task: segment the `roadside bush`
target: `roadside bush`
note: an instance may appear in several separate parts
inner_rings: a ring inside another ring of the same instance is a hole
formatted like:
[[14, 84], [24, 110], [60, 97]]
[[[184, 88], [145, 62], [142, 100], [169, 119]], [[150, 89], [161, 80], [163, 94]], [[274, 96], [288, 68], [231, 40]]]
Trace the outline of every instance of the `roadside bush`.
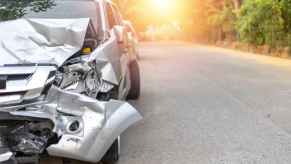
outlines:
[[217, 32], [221, 35], [218, 39], [219, 40], [223, 40], [225, 39], [230, 40], [234, 40], [235, 38], [235, 28], [236, 15], [234, 11], [234, 5], [231, 0], [225, 0], [224, 3], [221, 3], [221, 6], [216, 6], [214, 5], [207, 10], [209, 10], [209, 14], [208, 21], [209, 25], [212, 26], [213, 29], [219, 30], [221, 30]]
[[285, 45], [287, 46], [291, 46], [291, 0], [281, 0], [281, 3], [280, 1], [282, 8], [282, 16], [284, 20], [284, 31], [286, 35], [286, 40]]
[[[283, 46], [285, 42], [288, 37], [286, 34], [286, 26], [290, 26], [286, 24], [286, 18], [284, 18], [284, 15], [283, 1], [277, 0], [246, 0], [243, 4], [240, 10], [239, 16], [236, 23], [236, 28], [240, 39], [245, 42], [257, 45], [262, 45], [266, 44], [272, 47]], [[289, 18], [290, 16], [286, 15], [285, 17]], [[289, 4], [289, 2], [284, 2]]]

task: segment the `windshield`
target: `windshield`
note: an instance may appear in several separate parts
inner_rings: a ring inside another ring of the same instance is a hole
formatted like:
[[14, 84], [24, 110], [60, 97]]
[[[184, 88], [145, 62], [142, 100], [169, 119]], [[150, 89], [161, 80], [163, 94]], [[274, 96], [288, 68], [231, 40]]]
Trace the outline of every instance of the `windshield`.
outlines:
[[39, 12], [27, 11], [29, 12], [24, 15], [24, 17], [29, 18], [53, 18], [57, 19], [84, 18], [91, 18], [92, 23], [93, 23], [97, 33], [100, 35], [102, 31], [101, 27], [101, 18], [99, 10], [99, 6], [93, 1], [87, 0], [55, 0], [53, 6], [49, 8], [44, 11]]

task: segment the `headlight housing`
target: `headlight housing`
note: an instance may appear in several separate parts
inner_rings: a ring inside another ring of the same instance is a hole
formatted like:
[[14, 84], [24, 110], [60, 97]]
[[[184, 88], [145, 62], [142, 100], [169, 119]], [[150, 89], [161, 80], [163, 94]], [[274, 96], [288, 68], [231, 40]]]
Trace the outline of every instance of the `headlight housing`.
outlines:
[[113, 89], [114, 85], [107, 82], [103, 80], [100, 72], [95, 65], [95, 64], [80, 61], [72, 64], [71, 63], [64, 66], [56, 73], [55, 77], [54, 84], [61, 89], [78, 93], [84, 94], [90, 97], [96, 98], [98, 94], [98, 93], [103, 92], [101, 93], [106, 93]]

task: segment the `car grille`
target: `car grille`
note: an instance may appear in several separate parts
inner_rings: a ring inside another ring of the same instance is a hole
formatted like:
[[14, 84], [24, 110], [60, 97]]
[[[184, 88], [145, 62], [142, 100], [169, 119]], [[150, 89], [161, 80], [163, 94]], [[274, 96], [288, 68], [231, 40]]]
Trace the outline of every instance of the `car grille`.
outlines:
[[40, 101], [43, 97], [42, 93], [45, 87], [52, 81], [51, 79], [55, 77], [56, 67], [52, 66], [11, 66], [7, 67], [3, 66], [4, 67], [0, 67], [0, 109], [7, 107], [22, 105], [31, 104], [35, 103], [36, 101]]

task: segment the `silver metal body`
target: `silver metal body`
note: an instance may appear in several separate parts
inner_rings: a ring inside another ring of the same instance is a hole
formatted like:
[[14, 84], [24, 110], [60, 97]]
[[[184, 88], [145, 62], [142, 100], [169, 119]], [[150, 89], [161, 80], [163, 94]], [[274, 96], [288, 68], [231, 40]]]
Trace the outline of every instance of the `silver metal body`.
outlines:
[[138, 35], [135, 29], [130, 21], [128, 21], [124, 20], [123, 23], [126, 28], [126, 30], [128, 34], [130, 49], [130, 51], [133, 57], [140, 58], [139, 52], [138, 49], [139, 51], [138, 45], [139, 47], [139, 42]]
[[[33, 118], [49, 120], [53, 123], [52, 132], [56, 134], [59, 139], [57, 143], [49, 145], [45, 148], [50, 155], [74, 159], [91, 162], [99, 162], [114, 141], [130, 126], [138, 121], [142, 118], [138, 112], [129, 104], [119, 100], [124, 100], [130, 88], [129, 72], [127, 66], [131, 59], [121, 47], [119, 43], [114, 29], [109, 29], [105, 7], [106, 1], [100, 0], [95, 2], [100, 8], [103, 23], [100, 26], [104, 32], [104, 38], [90, 54], [82, 55], [74, 58], [75, 55], [81, 51], [85, 43], [92, 38], [87, 37], [88, 31], [91, 25], [90, 19], [86, 18], [74, 19], [22, 19], [0, 23], [0, 112], [7, 113], [13, 117]], [[109, 92], [116, 87], [119, 89], [117, 100], [113, 100], [105, 101], [96, 99], [96, 94]], [[0, 162], [7, 160], [12, 156], [12, 152], [6, 152], [0, 155]]]

